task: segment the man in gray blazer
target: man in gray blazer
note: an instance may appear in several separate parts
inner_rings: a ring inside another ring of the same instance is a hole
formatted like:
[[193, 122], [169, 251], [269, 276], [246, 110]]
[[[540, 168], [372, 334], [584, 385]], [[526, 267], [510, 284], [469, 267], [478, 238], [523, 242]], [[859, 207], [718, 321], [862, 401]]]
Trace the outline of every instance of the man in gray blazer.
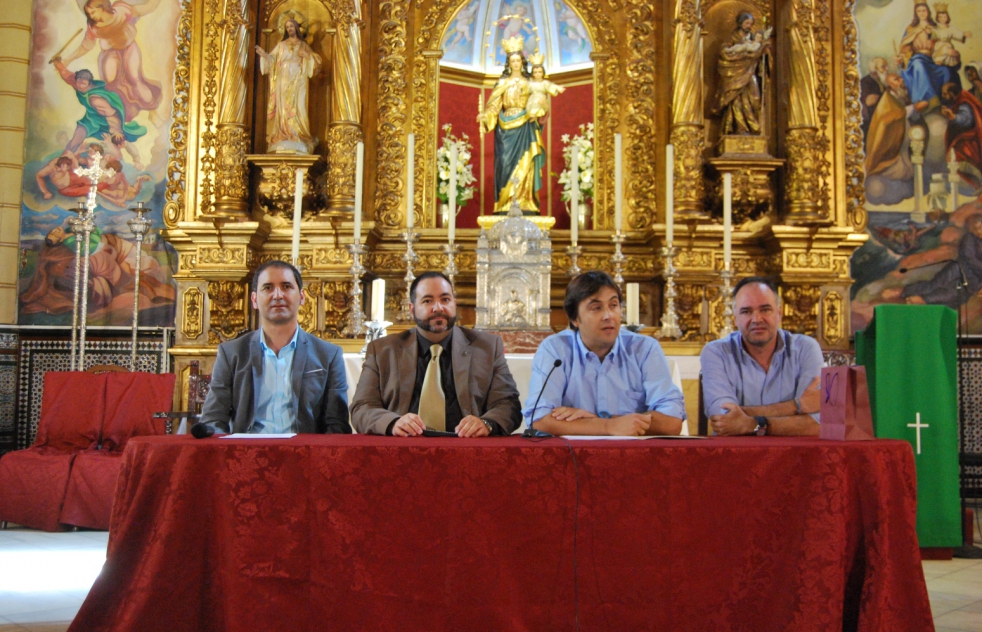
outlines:
[[341, 348], [304, 332], [298, 325], [298, 311], [304, 300], [301, 275], [295, 267], [283, 261], [272, 260], [259, 267], [254, 276], [251, 301], [259, 314], [259, 330], [221, 344], [212, 373], [210, 391], [203, 406], [200, 423], [211, 425], [219, 432], [250, 433], [350, 433], [347, 405], [347, 385]]
[[497, 335], [456, 327], [456, 304], [450, 279], [437, 272], [426, 272], [416, 278], [410, 288], [411, 311], [416, 325], [415, 329], [382, 338], [370, 344], [351, 408], [352, 422], [359, 433], [385, 434], [404, 437], [421, 435], [425, 429], [453, 432], [462, 437], [475, 437], [510, 434], [522, 420], [517, 388], [505, 361], [503, 341]]

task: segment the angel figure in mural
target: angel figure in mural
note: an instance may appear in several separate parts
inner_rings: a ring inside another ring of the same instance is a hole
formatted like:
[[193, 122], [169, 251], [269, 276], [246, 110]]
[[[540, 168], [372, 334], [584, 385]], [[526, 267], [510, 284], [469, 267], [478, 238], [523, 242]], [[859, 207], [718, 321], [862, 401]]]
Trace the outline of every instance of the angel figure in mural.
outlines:
[[538, 111], [532, 112], [527, 108], [532, 92], [531, 74], [527, 69], [527, 63], [522, 50], [525, 41], [519, 36], [501, 42], [506, 54], [506, 65], [501, 76], [496, 83], [484, 109], [477, 117], [482, 132], [487, 133], [494, 130], [494, 171], [496, 198], [494, 213], [507, 213], [513, 197], [516, 198], [523, 213], [539, 214], [538, 193], [542, 186], [541, 172], [545, 162], [545, 148], [542, 137]]
[[260, 72], [270, 77], [266, 128], [267, 152], [293, 152], [310, 154], [318, 142], [311, 136], [308, 112], [308, 91], [309, 79], [318, 71], [322, 60], [305, 41], [306, 22], [301, 14], [290, 10], [281, 17], [279, 28], [283, 34], [281, 41], [269, 53], [257, 45], [256, 50], [260, 59]]
[[100, 46], [98, 61], [99, 71], [106, 89], [118, 95], [122, 102], [125, 121], [130, 121], [141, 111], [148, 111], [152, 121], [156, 122], [156, 111], [161, 101], [161, 87], [159, 83], [146, 78], [143, 73], [141, 49], [135, 40], [137, 21], [157, 8], [161, 0], [147, 0], [143, 3], [103, 0], [79, 0], [87, 19], [87, 26], [83, 40], [76, 50], [61, 59], [66, 67], [93, 49], [98, 42]]
[[719, 86], [714, 114], [722, 117], [721, 135], [761, 135], [761, 108], [762, 94], [760, 85], [768, 71], [767, 61], [771, 48], [771, 28], [762, 31], [754, 31], [755, 18], [751, 12], [740, 12], [736, 19], [737, 25], [730, 38], [721, 49], [718, 62]]
[[448, 44], [443, 48], [448, 49], [453, 49], [459, 44], [470, 42], [472, 38], [471, 30], [477, 11], [480, 7], [480, 2], [472, 1], [471, 3], [460, 10], [455, 19], [452, 29], [453, 35]]
[[956, 41], [963, 43], [973, 35], [970, 31], [962, 31], [952, 26], [947, 3], [936, 3], [935, 8], [935, 19], [938, 25], [934, 30], [933, 36], [936, 41], [934, 47], [932, 58], [935, 63], [940, 66], [958, 67], [961, 62], [961, 55], [952, 43]]
[[960, 80], [957, 73], [959, 66], [938, 65], [934, 59], [935, 46], [937, 42], [936, 31], [940, 25], [932, 18], [930, 8], [926, 2], [916, 0], [913, 21], [905, 30], [896, 60], [897, 64], [902, 68], [901, 74], [910, 93], [911, 100], [918, 113], [939, 107], [941, 88], [944, 84], [954, 82], [960, 85]]

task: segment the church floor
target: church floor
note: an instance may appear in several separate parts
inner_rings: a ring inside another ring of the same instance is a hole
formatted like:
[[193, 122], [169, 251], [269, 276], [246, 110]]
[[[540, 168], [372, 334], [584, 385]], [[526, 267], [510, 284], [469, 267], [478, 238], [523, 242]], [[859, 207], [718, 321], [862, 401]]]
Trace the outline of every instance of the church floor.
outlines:
[[[62, 632], [67, 629], [104, 562], [108, 533], [89, 531], [53, 534], [15, 527], [0, 531], [0, 632]], [[972, 631], [982, 632], [982, 559], [956, 559], [949, 561], [924, 561], [923, 565], [937, 632]], [[976, 523], [976, 541], [982, 542]]]

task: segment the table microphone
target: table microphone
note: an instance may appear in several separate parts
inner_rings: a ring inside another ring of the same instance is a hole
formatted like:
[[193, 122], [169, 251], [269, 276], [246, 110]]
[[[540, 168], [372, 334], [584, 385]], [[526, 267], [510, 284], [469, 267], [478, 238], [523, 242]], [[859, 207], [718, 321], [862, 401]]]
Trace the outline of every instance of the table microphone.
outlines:
[[556, 359], [546, 378], [543, 383], [542, 387], [531, 412], [527, 429], [523, 433], [522, 437], [535, 437], [536, 432], [532, 427], [532, 416], [534, 416], [538, 404], [543, 394], [548, 381], [555, 369], [562, 365], [562, 360]]
[[215, 430], [212, 426], [202, 423], [196, 423], [191, 428], [190, 434], [197, 439], [202, 439], [210, 437], [215, 434]]

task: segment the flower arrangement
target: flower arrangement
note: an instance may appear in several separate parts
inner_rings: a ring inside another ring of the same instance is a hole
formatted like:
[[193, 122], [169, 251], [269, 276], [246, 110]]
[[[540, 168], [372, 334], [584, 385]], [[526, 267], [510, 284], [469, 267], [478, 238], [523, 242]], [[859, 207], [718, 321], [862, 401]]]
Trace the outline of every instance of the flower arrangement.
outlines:
[[571, 200], [572, 178], [572, 153], [573, 147], [578, 147], [579, 197], [580, 201], [587, 201], [592, 200], [594, 187], [594, 149], [593, 145], [594, 133], [594, 127], [593, 122], [579, 125], [580, 133], [571, 137], [565, 133], [561, 138], [564, 144], [563, 155], [566, 167], [558, 177], [558, 181], [563, 185], [562, 200], [567, 202]]
[[443, 204], [449, 204], [450, 172], [450, 161], [451, 149], [456, 145], [457, 151], [456, 179], [457, 191], [457, 198], [456, 202], [458, 209], [473, 197], [476, 189], [474, 176], [470, 162], [472, 146], [467, 135], [463, 133], [458, 137], [452, 133], [452, 124], [445, 124], [442, 128], [445, 134], [441, 145], [437, 151], [438, 185], [437, 196]]

